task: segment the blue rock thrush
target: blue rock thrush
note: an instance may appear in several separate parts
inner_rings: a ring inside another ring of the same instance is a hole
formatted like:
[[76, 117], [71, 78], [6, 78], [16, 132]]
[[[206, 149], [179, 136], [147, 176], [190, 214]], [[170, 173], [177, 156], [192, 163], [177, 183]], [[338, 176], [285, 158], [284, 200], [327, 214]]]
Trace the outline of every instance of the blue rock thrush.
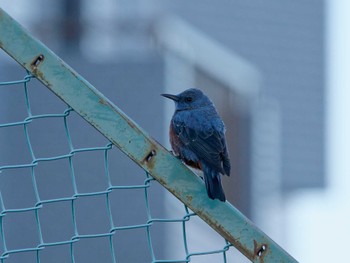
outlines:
[[170, 141], [174, 154], [180, 158], [186, 164], [194, 168], [202, 170], [204, 174], [204, 180], [208, 196], [212, 199], [218, 199], [225, 202], [226, 198], [221, 183], [221, 174], [229, 176], [231, 167], [225, 140], [225, 127], [223, 122], [217, 112], [214, 105], [208, 97], [201, 91], [197, 89], [188, 89], [177, 95], [165, 94], [161, 95], [172, 100], [175, 102], [175, 112], [172, 118], [169, 131]]

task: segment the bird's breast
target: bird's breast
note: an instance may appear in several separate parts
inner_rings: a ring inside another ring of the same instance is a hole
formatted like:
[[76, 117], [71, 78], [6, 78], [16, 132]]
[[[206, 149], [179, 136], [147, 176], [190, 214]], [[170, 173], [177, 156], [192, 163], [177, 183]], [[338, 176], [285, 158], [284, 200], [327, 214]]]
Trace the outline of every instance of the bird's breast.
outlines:
[[175, 155], [180, 155], [180, 152], [181, 142], [179, 138], [176, 134], [175, 130], [173, 126], [174, 125], [172, 121], [170, 124], [169, 131], [169, 137], [171, 146]]

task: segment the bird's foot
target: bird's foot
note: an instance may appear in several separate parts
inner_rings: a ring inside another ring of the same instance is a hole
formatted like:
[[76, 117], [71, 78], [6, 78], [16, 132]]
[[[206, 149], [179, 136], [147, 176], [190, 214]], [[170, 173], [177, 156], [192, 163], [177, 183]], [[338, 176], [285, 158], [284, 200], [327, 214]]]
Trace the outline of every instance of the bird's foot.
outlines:
[[170, 153], [177, 158], [180, 159], [180, 156], [175, 154], [174, 151], [170, 150], [169, 153]]

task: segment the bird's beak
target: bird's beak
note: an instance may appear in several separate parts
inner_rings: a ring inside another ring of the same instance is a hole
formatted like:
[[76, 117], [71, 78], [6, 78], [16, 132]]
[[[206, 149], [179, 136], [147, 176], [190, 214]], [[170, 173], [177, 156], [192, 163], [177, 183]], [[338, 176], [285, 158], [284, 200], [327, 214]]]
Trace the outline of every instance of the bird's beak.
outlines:
[[174, 101], [177, 102], [179, 101], [179, 97], [175, 95], [169, 94], [161, 94], [161, 96], [165, 97]]

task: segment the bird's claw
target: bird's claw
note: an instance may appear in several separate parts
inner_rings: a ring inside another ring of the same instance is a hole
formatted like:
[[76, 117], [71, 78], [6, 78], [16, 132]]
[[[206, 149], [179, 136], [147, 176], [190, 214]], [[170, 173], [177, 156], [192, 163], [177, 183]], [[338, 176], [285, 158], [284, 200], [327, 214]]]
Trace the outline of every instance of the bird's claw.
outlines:
[[170, 150], [169, 152], [178, 159], [181, 159], [180, 156], [175, 154], [174, 151]]

